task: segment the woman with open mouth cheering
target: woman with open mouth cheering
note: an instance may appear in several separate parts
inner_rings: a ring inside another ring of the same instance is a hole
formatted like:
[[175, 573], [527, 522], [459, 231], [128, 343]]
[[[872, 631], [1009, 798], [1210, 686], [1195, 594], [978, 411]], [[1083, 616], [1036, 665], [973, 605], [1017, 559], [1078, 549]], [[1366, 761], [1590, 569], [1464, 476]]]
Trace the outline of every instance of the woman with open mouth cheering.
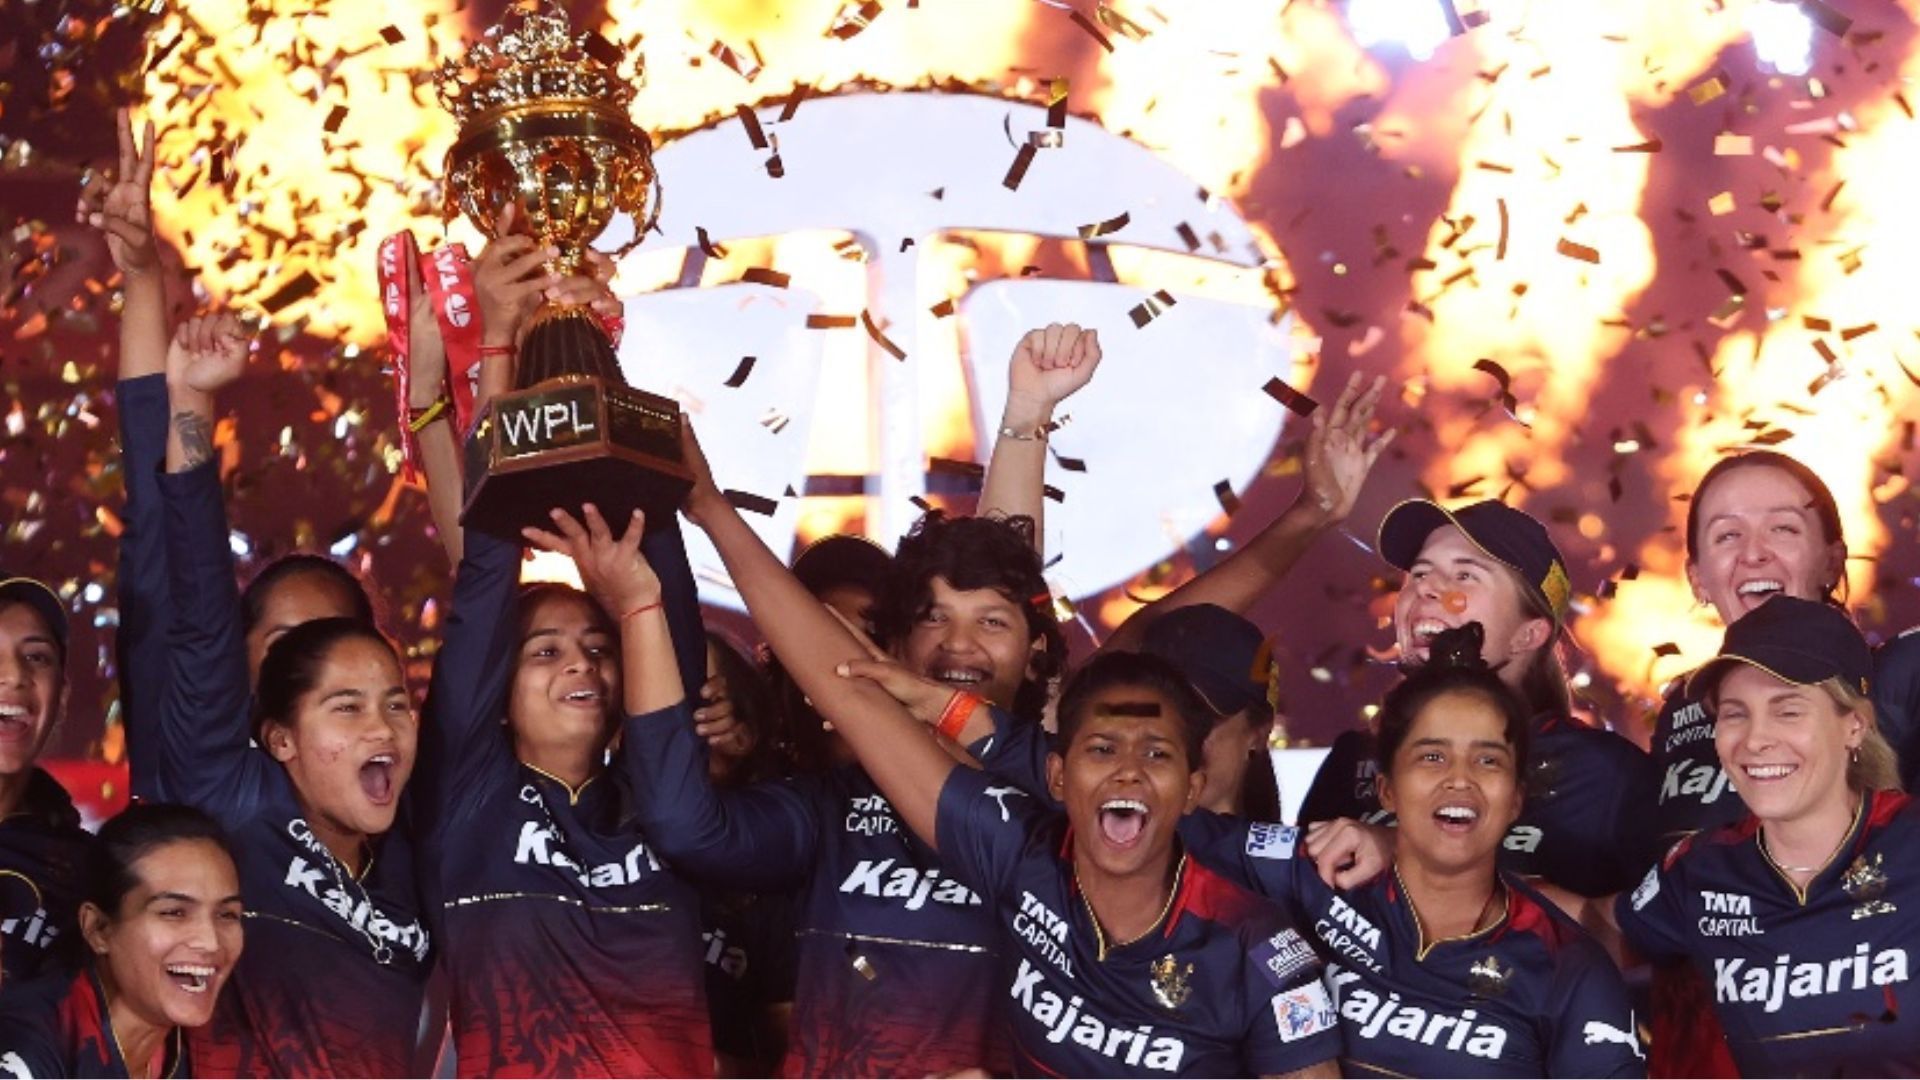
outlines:
[[242, 910], [238, 873], [220, 826], [200, 812], [180, 805], [151, 803], [134, 805], [104, 826], [89, 850], [79, 919], [87, 962], [74, 977], [51, 977], [24, 993], [41, 998], [30, 1003], [17, 998], [0, 1025], [0, 1071], [10, 1076], [165, 1077], [193, 1075], [183, 1030], [206, 1025], [243, 949]]

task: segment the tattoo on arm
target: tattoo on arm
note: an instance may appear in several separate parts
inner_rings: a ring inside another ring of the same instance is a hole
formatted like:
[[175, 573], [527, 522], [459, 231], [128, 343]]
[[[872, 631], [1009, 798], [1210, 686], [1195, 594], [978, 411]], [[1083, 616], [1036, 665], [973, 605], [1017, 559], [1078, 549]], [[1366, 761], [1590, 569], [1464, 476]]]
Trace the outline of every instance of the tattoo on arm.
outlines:
[[172, 419], [172, 425], [181, 447], [183, 469], [196, 468], [212, 458], [213, 453], [211, 420], [198, 413], [189, 410], [176, 412]]

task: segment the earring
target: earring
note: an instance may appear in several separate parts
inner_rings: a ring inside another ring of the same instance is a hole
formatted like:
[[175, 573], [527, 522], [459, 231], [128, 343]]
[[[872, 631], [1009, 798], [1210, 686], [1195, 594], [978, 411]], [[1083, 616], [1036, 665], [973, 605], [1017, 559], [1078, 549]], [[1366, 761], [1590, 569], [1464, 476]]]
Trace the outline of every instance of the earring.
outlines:
[[1851, 751], [1851, 764], [1858, 765], [1860, 761], [1860, 750], [1858, 746], [1854, 746]]

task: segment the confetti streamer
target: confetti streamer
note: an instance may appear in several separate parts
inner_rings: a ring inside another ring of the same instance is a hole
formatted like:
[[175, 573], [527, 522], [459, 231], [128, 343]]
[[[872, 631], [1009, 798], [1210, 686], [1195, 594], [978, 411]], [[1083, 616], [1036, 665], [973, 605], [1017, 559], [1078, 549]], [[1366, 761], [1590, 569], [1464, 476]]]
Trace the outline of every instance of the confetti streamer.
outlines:
[[1003, 181], [1003, 186], [1011, 190], [1018, 190], [1037, 151], [1033, 144], [1029, 143], [1019, 147], [1014, 159]]
[[794, 87], [786, 100], [778, 119], [782, 123], [789, 121], [793, 118], [799, 106], [812, 92], [811, 84], [802, 83]]
[[850, 315], [836, 315], [815, 314], [807, 316], [806, 327], [812, 329], [829, 329], [850, 328], [858, 324], [859, 319]]
[[1212, 486], [1214, 493], [1224, 513], [1230, 517], [1236, 513], [1241, 505], [1241, 499], [1233, 492], [1229, 479], [1222, 479]]
[[707, 229], [703, 226], [696, 226], [696, 237], [699, 248], [708, 258], [724, 259], [727, 253], [725, 248], [712, 242]]
[[757, 357], [749, 355], [744, 357], [739, 363], [734, 372], [722, 384], [730, 388], [738, 388], [743, 385], [757, 362]]
[[1556, 248], [1557, 253], [1566, 257], [1596, 265], [1601, 261], [1599, 253], [1596, 249], [1562, 238]]
[[1124, 211], [1115, 217], [1098, 222], [1079, 226], [1078, 230], [1082, 240], [1090, 240], [1110, 235], [1126, 227], [1130, 220], [1130, 213]]
[[1290, 411], [1304, 418], [1312, 415], [1319, 406], [1315, 400], [1276, 377], [1271, 377], [1262, 388], [1268, 395]]
[[751, 84], [761, 72], [762, 65], [757, 60], [749, 60], [736, 50], [722, 41], [715, 39], [708, 53], [725, 66]]
[[863, 326], [872, 340], [897, 360], [904, 361], [907, 357], [906, 352], [886, 336], [878, 326], [873, 318], [870, 310], [862, 312], [860, 318]]
[[876, 0], [864, 0], [864, 2], [844, 4], [836, 15], [827, 32], [828, 36], [844, 41], [852, 38], [863, 32], [883, 11], [882, 5]]
[[270, 314], [277, 313], [288, 306], [317, 292], [321, 284], [311, 272], [303, 269], [298, 275], [281, 286], [261, 301], [261, 308]]
[[1164, 290], [1158, 290], [1141, 303], [1133, 307], [1128, 314], [1136, 328], [1143, 328], [1168, 309], [1176, 305], [1177, 301], [1170, 293]]
[[944, 318], [951, 317], [955, 312], [955, 301], [949, 297], [930, 307], [929, 311], [937, 318]]
[[722, 494], [730, 504], [740, 511], [771, 517], [776, 513], [778, 505], [776, 501], [757, 494], [727, 488]]
[[784, 289], [788, 287], [790, 280], [790, 275], [767, 268], [761, 267], [751, 267], [743, 272], [740, 282], [754, 283], [776, 288]]
[[1498, 234], [1495, 257], [1497, 261], [1505, 259], [1508, 248], [1510, 226], [1508, 205], [1503, 197], [1496, 200], [1498, 219]]
[[1076, 10], [1070, 14], [1071, 20], [1091, 37], [1106, 51], [1110, 53], [1114, 51], [1114, 46], [1112, 42], [1100, 28], [1084, 14]]
[[741, 104], [736, 107], [736, 113], [740, 118], [752, 145], [756, 149], [764, 150], [769, 148], [769, 143], [755, 111], [749, 105]]

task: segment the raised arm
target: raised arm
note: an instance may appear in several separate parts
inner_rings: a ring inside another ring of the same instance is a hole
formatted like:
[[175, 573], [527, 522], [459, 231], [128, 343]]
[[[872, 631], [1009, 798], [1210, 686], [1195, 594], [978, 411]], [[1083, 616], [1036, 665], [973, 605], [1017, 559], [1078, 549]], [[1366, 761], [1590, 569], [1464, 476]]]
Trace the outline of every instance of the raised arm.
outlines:
[[1044, 553], [1044, 479], [1049, 430], [1056, 406], [1091, 380], [1102, 356], [1096, 333], [1073, 324], [1051, 324], [1045, 328], [1029, 331], [1018, 343], [1009, 362], [1009, 387], [1000, 427], [988, 463], [978, 510], [982, 516], [1026, 516], [1034, 519], [1034, 548]]
[[495, 770], [511, 771], [511, 749], [496, 727], [504, 713], [516, 646], [516, 624], [513, 615], [521, 553], [521, 545], [476, 532], [462, 551], [441, 646], [435, 657], [426, 705], [416, 778], [421, 794], [418, 804], [436, 832], [451, 817], [459, 816], [462, 796], [482, 797], [492, 789], [481, 780]]
[[114, 635], [122, 721], [127, 737], [131, 790], [136, 797], [157, 800], [166, 796], [158, 780], [159, 741], [155, 730], [163, 704], [167, 664], [165, 612], [169, 610], [165, 526], [159, 484], [166, 443], [168, 403], [164, 376], [168, 339], [163, 270], [157, 250], [148, 195], [154, 163], [155, 129], [148, 123], [137, 146], [130, 115], [125, 109], [116, 114], [119, 153], [115, 182], [84, 191], [76, 216], [102, 230], [110, 255], [121, 274], [124, 298], [120, 328], [120, 367], [116, 398], [126, 496], [116, 578], [120, 618]]
[[1395, 437], [1393, 429], [1369, 438], [1368, 431], [1385, 383], [1384, 376], [1367, 385], [1355, 372], [1331, 409], [1314, 411], [1306, 452], [1305, 486], [1290, 508], [1235, 553], [1164, 597], [1132, 614], [1102, 645], [1102, 649], [1137, 649], [1148, 624], [1166, 612], [1194, 604], [1209, 603], [1243, 614], [1283, 578], [1317, 539], [1346, 520], [1377, 458]]
[[171, 576], [171, 618], [168, 635], [168, 672], [158, 737], [159, 778], [169, 797], [192, 803], [230, 823], [247, 820], [256, 806], [266, 759], [249, 748], [249, 676], [222, 489], [211, 441], [214, 393], [237, 377], [246, 362], [248, 343], [233, 317], [223, 314], [192, 319], [177, 330], [167, 358], [167, 376], [172, 406], [166, 473], [159, 481], [166, 508], [167, 558]]
[[943, 783], [957, 763], [936, 743], [932, 733], [880, 687], [864, 679], [844, 679], [836, 673], [841, 666], [867, 657], [860, 643], [777, 559], [715, 486], [689, 424], [684, 443], [697, 479], [684, 509], [688, 517], [708, 532], [755, 620], [776, 655], [823, 717], [831, 721], [905, 822], [926, 844], [937, 847], [936, 812]]

